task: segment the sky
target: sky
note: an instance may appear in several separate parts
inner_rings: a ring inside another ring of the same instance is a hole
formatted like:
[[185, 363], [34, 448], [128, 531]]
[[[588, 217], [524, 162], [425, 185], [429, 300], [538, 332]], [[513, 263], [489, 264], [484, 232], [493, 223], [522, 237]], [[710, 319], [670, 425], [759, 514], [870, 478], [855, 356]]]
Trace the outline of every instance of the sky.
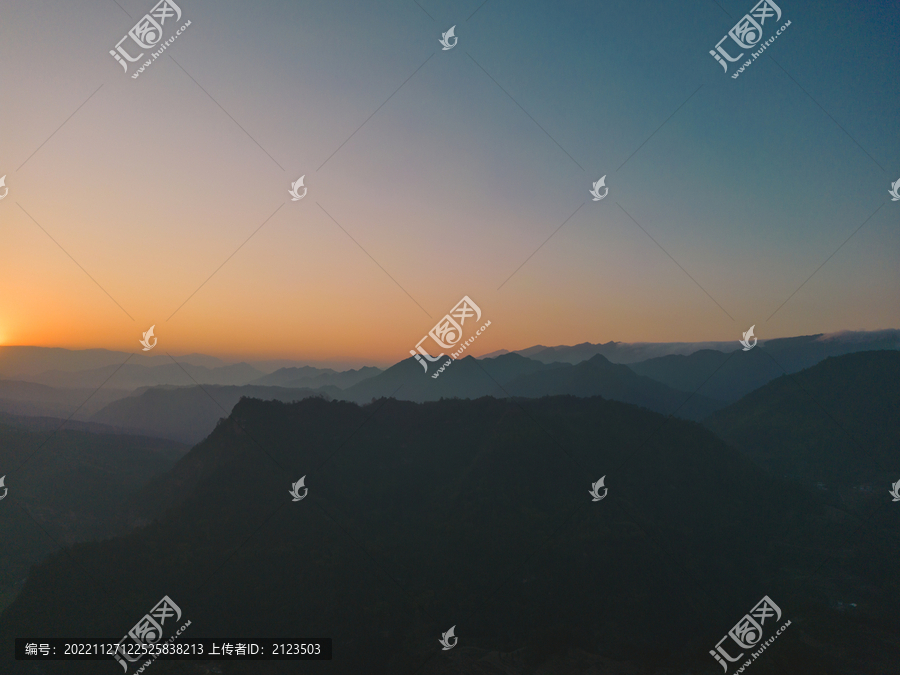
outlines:
[[[725, 73], [709, 52], [754, 4], [740, 0], [570, 2], [394, 0], [384, 2], [180, 0], [181, 20], [165, 22], [164, 40], [189, 20], [190, 24], [136, 80], [127, 72], [108, 53], [155, 3], [141, 0], [66, 2], [0, 0], [0, 169], [9, 191], [0, 204], [0, 344], [133, 350], [151, 324], [164, 352], [203, 353], [234, 359], [360, 360], [386, 364], [401, 359], [465, 295], [478, 304], [490, 325], [470, 353], [584, 342], [676, 342], [736, 340], [753, 324], [760, 339], [838, 331], [900, 328], [900, 206], [887, 192], [900, 177], [900, 93], [896, 3], [780, 2], [782, 20], [765, 22], [764, 40], [790, 20], [790, 26], [735, 80]], [[609, 193], [595, 202], [588, 190], [603, 175]], [[445, 51], [438, 40], [452, 25], [459, 43]], [[288, 190], [301, 175], [308, 193], [294, 202]]]

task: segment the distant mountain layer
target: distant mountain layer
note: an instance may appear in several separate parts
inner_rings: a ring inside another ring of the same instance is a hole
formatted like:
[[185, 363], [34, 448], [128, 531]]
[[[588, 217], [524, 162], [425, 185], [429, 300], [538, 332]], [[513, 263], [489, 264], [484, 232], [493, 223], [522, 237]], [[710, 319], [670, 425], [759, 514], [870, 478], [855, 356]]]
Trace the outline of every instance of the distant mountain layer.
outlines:
[[723, 401], [733, 402], [757, 388], [782, 375], [785, 371], [770, 353], [768, 345], [759, 345], [748, 352], [738, 350], [725, 353], [713, 350], [702, 350], [689, 355], [670, 355], [630, 364], [630, 368], [635, 372], [675, 388], [692, 391]]
[[308, 366], [298, 367], [281, 368], [252, 382], [254, 384], [272, 386], [314, 388], [326, 386], [333, 386], [343, 389], [351, 386], [363, 380], [381, 373], [381, 369], [374, 367], [364, 367], [357, 370], [350, 370], [339, 372], [329, 369], [322, 369]]
[[40, 416], [17, 415], [0, 412], [0, 424], [12, 427], [17, 427], [31, 431], [44, 432], [54, 432], [60, 429], [64, 429], [76, 431], [83, 431], [96, 434], [135, 435], [121, 428], [94, 422], [79, 421], [74, 419]]
[[336, 397], [360, 403], [383, 397], [419, 402], [434, 401], [443, 398], [465, 398], [474, 399], [484, 396], [503, 398], [509, 396], [537, 398], [549, 395], [598, 396], [640, 405], [654, 411], [699, 420], [724, 404], [702, 395], [694, 396], [633, 372], [627, 366], [611, 363], [600, 354], [575, 366], [563, 363], [546, 364], [515, 354], [506, 354], [495, 358], [477, 360], [469, 356], [452, 362], [436, 380], [431, 377], [438, 369], [433, 363], [426, 374], [416, 359], [406, 359], [379, 374], [347, 389]]
[[690, 343], [624, 343], [611, 342], [604, 344], [584, 343], [572, 346], [545, 347], [537, 346], [517, 353], [545, 362], [559, 361], [574, 364], [589, 359], [598, 354], [603, 356], [614, 363], [630, 364], [645, 359], [668, 354], [689, 354], [699, 349], [717, 349], [726, 350], [734, 347], [734, 343], [718, 342]]
[[327, 396], [327, 392], [338, 393], [337, 389], [310, 390], [250, 385], [242, 386], [227, 386], [205, 385], [188, 387], [156, 387], [139, 390], [133, 395], [113, 402], [91, 417], [91, 421], [126, 429], [134, 433], [140, 433], [190, 444], [197, 443], [211, 433], [220, 419], [228, 416], [234, 405], [243, 397], [250, 397], [266, 400], [293, 401], [315, 396]]
[[0, 347], [0, 377], [16, 377], [29, 382], [60, 388], [120, 390], [130, 391], [140, 387], [172, 385], [185, 386], [214, 384], [240, 386], [248, 384], [270, 385], [295, 388], [316, 388], [324, 386], [347, 387], [382, 371], [378, 368], [368, 367], [340, 372], [332, 369], [308, 366], [296, 367], [283, 367], [271, 373], [244, 362], [227, 364], [216, 358], [200, 355], [178, 356], [176, 362], [167, 356], [154, 356], [97, 350], [77, 351], [29, 347]]
[[[145, 486], [129, 507], [157, 521], [119, 538], [80, 546], [35, 567], [17, 600], [0, 618], [0, 658], [14, 675], [32, 670], [9, 655], [17, 635], [123, 635], [162, 595], [169, 595], [191, 621], [192, 637], [281, 635], [334, 637], [334, 657], [323, 671], [333, 675], [567, 672], [645, 674], [722, 672], [707, 652], [766, 594], [785, 613], [780, 621], [763, 621], [766, 639], [787, 619], [793, 624], [756, 666], [763, 673], [896, 673], [899, 586], [895, 583], [900, 544], [891, 529], [866, 527], [764, 471], [702, 426], [615, 401], [563, 396], [531, 400], [446, 400], [421, 404], [385, 399], [363, 407], [346, 402], [309, 399], [293, 404], [242, 399], [228, 418], [169, 471]], [[243, 672], [263, 675], [297, 671], [277, 662], [257, 661]], [[72, 661], [53, 669], [74, 675], [98, 672], [96, 663]], [[459, 647], [442, 652], [438, 637], [455, 624]], [[293, 502], [289, 487], [303, 475], [308, 494]], [[591, 501], [590, 485], [605, 475], [604, 500]], [[191, 663], [159, 662], [163, 669], [186, 674]], [[81, 571], [102, 582], [102, 593]], [[577, 649], [590, 655], [562, 658]]]
[[47, 371], [30, 379], [36, 382], [57, 387], [103, 388], [132, 390], [139, 387], [168, 385], [187, 386], [202, 384], [235, 385], [243, 385], [262, 376], [262, 372], [245, 363], [232, 364], [211, 368], [183, 363], [175, 363], [170, 362], [152, 366], [138, 365], [130, 363], [106, 366], [96, 369], [83, 370], [75, 372], [59, 371]]
[[[173, 363], [171, 358], [165, 354], [141, 353], [136, 339], [135, 352], [122, 352], [103, 349], [72, 350], [68, 349], [26, 346], [0, 346], [0, 377], [15, 379], [27, 379], [49, 370], [56, 370], [72, 372], [97, 369], [107, 366], [119, 366], [127, 361], [134, 365], [142, 365], [148, 367]], [[179, 362], [213, 369], [227, 364], [217, 357], [198, 354], [191, 354], [177, 357]]]
[[[135, 343], [135, 352], [123, 352], [101, 349], [77, 350], [23, 346], [0, 346], [0, 379], [22, 380], [60, 387], [97, 388], [111, 376], [105, 387], [127, 389], [145, 386], [170, 385], [189, 386], [193, 383], [231, 385], [256, 384], [311, 388], [328, 385], [344, 388], [378, 372], [373, 367], [364, 367], [339, 373], [321, 364], [314, 366], [284, 359], [243, 363], [227, 363], [219, 358], [201, 354], [180, 355], [175, 358], [188, 372], [189, 377], [166, 355], [152, 351], [143, 353]], [[708, 350], [730, 353], [741, 348], [736, 340], [724, 342], [664, 343], [632, 343], [610, 342], [603, 344], [584, 343], [579, 345], [550, 347], [539, 345], [514, 352], [544, 363], [560, 362], [575, 365], [600, 354], [613, 363], [632, 364], [672, 355], [687, 356], [697, 351]], [[789, 373], [809, 366], [829, 356], [874, 349], [900, 349], [900, 330], [846, 332], [767, 340], [761, 339], [758, 346], [766, 346], [772, 355], [781, 356], [781, 364]], [[682, 383], [674, 380], [663, 383], [682, 390]], [[501, 350], [482, 358], [490, 358], [510, 352]]]
[[729, 351], [701, 350], [688, 355], [670, 355], [630, 364], [632, 370], [677, 389], [694, 391], [714, 399], [732, 402], [785, 373], [793, 373], [809, 367], [829, 357], [873, 350], [900, 350], [900, 331], [883, 331], [878, 333], [855, 334], [851, 333], [828, 336], [811, 336], [763, 341], [749, 351], [738, 349]]
[[431, 376], [437, 372], [439, 364], [431, 364], [426, 374], [419, 362], [412, 358], [401, 361], [375, 376], [346, 389], [338, 396], [342, 399], [361, 403], [384, 397], [390, 397], [402, 400], [421, 402], [438, 400], [442, 398], [478, 398], [484, 396], [504, 397], [508, 395], [502, 387], [516, 377], [541, 370], [553, 369], [562, 364], [548, 365], [514, 354], [491, 359], [477, 360], [469, 356], [454, 362], [435, 380]]
[[[72, 350], [68, 349], [27, 346], [0, 346], [0, 378], [37, 381], [50, 385], [65, 386], [87, 386], [80, 384], [61, 385], [62, 379], [58, 381], [40, 380], [34, 379], [49, 371], [61, 371], [67, 373], [76, 373], [80, 371], [96, 371], [109, 367], [117, 367], [126, 364], [151, 369], [158, 366], [174, 366], [171, 356], [158, 351], [142, 352], [136, 339], [135, 351], [129, 352], [100, 349]], [[234, 364], [217, 357], [201, 354], [175, 355], [178, 363], [206, 369], [210, 371], [232, 365], [248, 366], [258, 372], [254, 375], [254, 379], [281, 368], [304, 366], [303, 362], [287, 359], [255, 361], [248, 364]], [[362, 367], [356, 361], [349, 365], [342, 362], [316, 363], [316, 368], [322, 372], [334, 368]], [[141, 382], [135, 386], [152, 386], [158, 384], [182, 384], [179, 380], [161, 381], [156, 379]], [[207, 383], [230, 384], [246, 384], [250, 381], [224, 381], [221, 373], [217, 379], [213, 378]]]
[[776, 475], [799, 481], [807, 487], [830, 494], [835, 503], [852, 504], [864, 498], [868, 492], [876, 499], [886, 496], [891, 484], [900, 478], [900, 351], [870, 351], [828, 358], [814, 366], [797, 373], [779, 377], [735, 403], [715, 413], [705, 421], [705, 425], [757, 463]]
[[85, 419], [112, 401], [127, 395], [126, 391], [106, 389], [60, 389], [30, 382], [0, 379], [0, 412], [15, 415], [48, 416], [66, 419], [77, 412], [75, 419]]
[[[614, 363], [630, 364], [672, 355], [686, 356], [701, 350], [712, 350], [728, 353], [742, 348], [736, 339], [728, 342], [658, 343], [632, 343], [610, 342], [603, 344], [584, 343], [573, 346], [547, 347], [540, 345], [514, 352], [546, 363], [554, 362], [579, 363], [599, 353]], [[782, 355], [785, 369], [793, 371], [812, 365], [826, 357], [866, 350], [900, 349], [900, 330], [890, 329], [877, 331], [847, 331], [836, 333], [766, 340], [760, 339], [758, 344], [767, 346], [772, 354]], [[484, 358], [495, 356], [489, 353]]]
[[638, 375], [626, 365], [612, 363], [599, 353], [590, 359], [576, 365], [541, 371], [513, 379], [506, 388], [511, 395], [535, 398], [549, 395], [600, 396], [641, 406], [653, 411], [689, 419], [700, 420], [724, 404], [699, 394], [693, 395], [667, 386], [649, 378]]
[[295, 368], [283, 368], [267, 375], [246, 363], [232, 364], [213, 368], [168, 362], [170, 363], [150, 367], [132, 364], [109, 366], [97, 369], [74, 372], [48, 371], [32, 378], [36, 382], [59, 387], [99, 387], [131, 390], [142, 387], [171, 385], [178, 386], [207, 385], [223, 385], [242, 386], [248, 384], [297, 388], [315, 388], [329, 386], [344, 388], [382, 372], [379, 368], [369, 367], [341, 372], [307, 366]]

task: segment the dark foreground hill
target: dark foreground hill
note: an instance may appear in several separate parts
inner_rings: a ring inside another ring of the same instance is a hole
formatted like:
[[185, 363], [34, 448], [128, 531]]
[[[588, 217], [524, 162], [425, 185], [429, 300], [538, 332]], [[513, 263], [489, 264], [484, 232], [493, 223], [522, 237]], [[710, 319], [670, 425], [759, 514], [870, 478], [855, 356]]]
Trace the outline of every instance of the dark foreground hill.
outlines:
[[900, 351], [870, 351], [829, 358], [814, 366], [795, 374], [782, 376], [707, 419], [704, 424], [755, 462], [775, 474], [800, 483], [837, 504], [856, 504], [861, 501], [878, 501], [900, 477]]
[[65, 544], [112, 536], [119, 528], [118, 510], [130, 495], [156, 476], [170, 469], [188, 449], [183, 445], [167, 440], [105, 433], [99, 434], [67, 429], [54, 433], [64, 420], [55, 420], [55, 427], [50, 428], [51, 421], [44, 419], [45, 429], [39, 431], [22, 428], [29, 422], [36, 424], [39, 420], [26, 418], [19, 427], [0, 424], [0, 476], [5, 475], [5, 486], [9, 493], [0, 503], [0, 609], [30, 568], [58, 548], [55, 542]]
[[[15, 673], [35, 672], [8, 659], [15, 635], [122, 636], [165, 594], [181, 606], [192, 636], [243, 637], [334, 637], [334, 661], [311, 664], [256, 662], [215, 664], [224, 675], [283, 673], [369, 674], [530, 673], [719, 673], [721, 668], [707, 653], [765, 594], [773, 598], [793, 625], [753, 665], [755, 673], [895, 673], [898, 645], [896, 559], [900, 552], [895, 533], [858, 528], [858, 522], [771, 477], [698, 424], [665, 417], [631, 405], [595, 398], [556, 397], [532, 400], [450, 400], [421, 404], [384, 399], [367, 406], [311, 398], [294, 404], [243, 399], [213, 433], [143, 492], [134, 508], [165, 512], [155, 524], [110, 541], [79, 545], [37, 567], [13, 605], [0, 618], [0, 659]], [[113, 663], [54, 662], [52, 673], [120, 672]], [[151, 666], [159, 673], [208, 673], [207, 663], [158, 661]], [[443, 652], [437, 639], [453, 625], [459, 644]], [[288, 491], [302, 475], [309, 494], [294, 502]], [[603, 475], [609, 492], [593, 502], [588, 490]]]

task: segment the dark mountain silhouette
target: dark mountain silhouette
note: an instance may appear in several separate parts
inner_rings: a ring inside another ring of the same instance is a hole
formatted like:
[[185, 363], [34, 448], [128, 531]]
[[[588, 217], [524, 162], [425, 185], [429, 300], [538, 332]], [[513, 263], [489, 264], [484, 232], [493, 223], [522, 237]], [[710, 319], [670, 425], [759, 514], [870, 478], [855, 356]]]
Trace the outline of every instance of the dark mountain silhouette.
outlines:
[[[546, 672], [547, 663], [577, 663], [585, 675], [602, 666], [624, 673], [720, 672], [707, 652], [764, 594], [776, 601], [793, 624], [756, 666], [760, 672], [893, 672], [898, 654], [895, 573], [898, 539], [880, 530], [863, 530], [803, 492], [793, 491], [699, 425], [602, 398], [553, 397], [534, 400], [447, 400], [422, 404], [384, 399], [363, 407], [346, 402], [309, 399], [293, 404], [242, 399], [213, 433], [143, 491], [132, 507], [160, 517], [155, 523], [113, 540], [81, 545], [36, 567], [18, 597], [0, 619], [0, 658], [8, 658], [15, 636], [57, 634], [69, 636], [121, 636], [165, 593], [182, 607], [193, 636], [333, 636], [335, 660], [316, 664], [316, 672], [390, 674], [488, 672], [501, 653], [522, 667], [509, 673]], [[298, 673], [297, 664], [256, 663], [220, 666], [225, 673]], [[54, 662], [54, 673], [94, 673], [96, 662]], [[153, 667], [169, 673], [200, 672], [193, 663], [158, 661]], [[442, 652], [437, 638], [454, 624], [460, 651]], [[604, 474], [609, 492], [603, 501], [591, 502], [589, 485]], [[290, 484], [305, 475], [309, 494], [300, 502], [291, 502]], [[10, 660], [11, 672], [28, 672], [28, 664]], [[103, 593], [84, 579], [83, 570], [102, 583]], [[864, 610], [844, 611], [836, 603], [851, 601]], [[486, 670], [461, 670], [468, 661]], [[854, 556], [845, 555], [852, 534]]]
[[295, 367], [281, 368], [252, 382], [252, 384], [313, 389], [324, 386], [333, 386], [343, 389], [347, 388], [363, 380], [383, 372], [380, 368], [372, 367], [366, 367], [339, 372], [331, 369], [324, 369], [307, 366], [302, 367]]
[[227, 417], [235, 404], [244, 396], [267, 400], [292, 401], [315, 396], [328, 397], [328, 392], [339, 393], [337, 389], [310, 390], [248, 385], [242, 387], [206, 385], [189, 387], [155, 387], [137, 390], [133, 395], [113, 402], [91, 417], [91, 421], [118, 427], [136, 433], [140, 433], [190, 444], [197, 443], [211, 433], [220, 418]]
[[675, 390], [647, 377], [638, 376], [626, 366], [611, 363], [601, 355], [574, 366], [562, 363], [546, 364], [511, 353], [494, 358], [477, 360], [470, 356], [454, 361], [436, 380], [428, 376], [437, 372], [436, 364], [432, 364], [427, 375], [415, 359], [406, 359], [376, 376], [347, 389], [338, 397], [361, 403], [383, 396], [418, 402], [438, 400], [442, 398], [477, 398], [488, 395], [500, 398], [508, 395], [535, 398], [549, 395], [600, 396], [644, 406], [655, 411], [699, 420], [723, 405], [703, 396], [690, 397], [688, 393]]
[[44, 420], [42, 430], [26, 429], [25, 425], [37, 425], [36, 418], [15, 420], [20, 426], [7, 425], [5, 416], [0, 426], [0, 475], [5, 475], [5, 485], [9, 492], [0, 504], [0, 603], [1, 611], [32, 566], [57, 549], [54, 539], [64, 544], [111, 536], [121, 530], [117, 511], [127, 498], [154, 477], [170, 469], [187, 450], [186, 445], [154, 438], [109, 434], [100, 435], [71, 429], [56, 430], [64, 420]]
[[797, 481], [832, 502], [860, 510], [868, 502], [880, 502], [895, 481], [900, 480], [900, 351], [869, 351], [829, 358], [798, 373], [781, 376], [707, 419], [705, 425], [771, 473]]

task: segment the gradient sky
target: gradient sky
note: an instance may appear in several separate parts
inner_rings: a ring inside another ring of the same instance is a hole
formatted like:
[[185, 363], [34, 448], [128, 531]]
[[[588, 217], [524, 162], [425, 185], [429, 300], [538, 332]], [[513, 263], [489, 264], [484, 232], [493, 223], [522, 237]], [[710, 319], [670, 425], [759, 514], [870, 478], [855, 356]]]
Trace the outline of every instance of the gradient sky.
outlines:
[[[55, 2], [0, 0], [0, 168], [10, 192], [0, 205], [0, 343], [135, 350], [142, 332], [155, 323], [160, 346], [173, 354], [199, 352], [231, 358], [361, 359], [384, 364], [398, 360], [464, 295], [470, 295], [493, 323], [471, 353], [580, 342], [736, 340], [753, 323], [760, 338], [900, 326], [900, 206], [887, 192], [900, 175], [900, 45], [896, 2], [780, 2], [791, 26], [735, 81], [707, 53], [754, 3], [741, 0], [562, 2], [459, 1], [324, 2], [181, 0], [190, 27], [135, 81], [107, 53], [154, 3], [142, 0]], [[606, 173], [607, 199], [591, 202], [590, 184]], [[309, 193], [292, 203], [287, 189], [303, 173]], [[437, 39], [455, 23], [458, 46], [443, 52]], [[820, 270], [772, 317], [772, 313], [826, 260]]]

